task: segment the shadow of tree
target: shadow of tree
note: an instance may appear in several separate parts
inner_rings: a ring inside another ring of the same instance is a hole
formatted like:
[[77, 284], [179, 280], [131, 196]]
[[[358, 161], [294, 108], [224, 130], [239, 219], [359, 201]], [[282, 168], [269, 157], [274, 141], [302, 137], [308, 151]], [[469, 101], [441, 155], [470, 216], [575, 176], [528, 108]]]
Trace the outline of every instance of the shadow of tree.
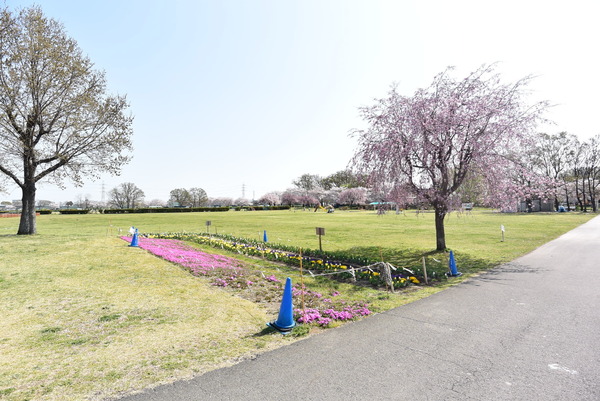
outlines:
[[[448, 271], [448, 253], [436, 251], [426, 251], [415, 249], [399, 249], [381, 248], [373, 246], [371, 247], [356, 247], [348, 249], [347, 252], [353, 255], [361, 255], [365, 257], [381, 260], [390, 263], [398, 268], [405, 268], [413, 271], [418, 278], [424, 277], [423, 266], [423, 259], [424, 257], [428, 276], [440, 278]], [[455, 250], [454, 254], [458, 270], [463, 273], [474, 273], [494, 268], [498, 264], [483, 258], [479, 258]]]

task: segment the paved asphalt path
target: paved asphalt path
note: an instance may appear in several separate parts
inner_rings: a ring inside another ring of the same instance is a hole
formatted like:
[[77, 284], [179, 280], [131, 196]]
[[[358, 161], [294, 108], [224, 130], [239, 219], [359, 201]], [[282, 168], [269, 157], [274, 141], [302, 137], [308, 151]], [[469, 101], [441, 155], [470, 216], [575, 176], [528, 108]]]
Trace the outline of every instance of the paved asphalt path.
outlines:
[[600, 216], [526, 255], [469, 281], [427, 298], [306, 339], [227, 368], [210, 372], [192, 380], [159, 387], [124, 399], [128, 401], [199, 400], [538, 400], [600, 400]]

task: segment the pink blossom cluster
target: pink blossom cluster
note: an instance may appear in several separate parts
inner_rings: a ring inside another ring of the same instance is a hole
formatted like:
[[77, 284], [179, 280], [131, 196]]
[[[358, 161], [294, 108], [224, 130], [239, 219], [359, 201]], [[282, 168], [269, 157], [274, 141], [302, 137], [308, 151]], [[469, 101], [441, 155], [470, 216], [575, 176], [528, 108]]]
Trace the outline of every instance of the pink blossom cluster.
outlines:
[[273, 275], [270, 275], [265, 277], [265, 280], [272, 282], [280, 282], [280, 281], [277, 277]]
[[[180, 265], [186, 268], [194, 275], [207, 275], [213, 272], [221, 273], [225, 270], [227, 273], [223, 279], [230, 281], [238, 278], [243, 275], [242, 267], [242, 263], [234, 259], [225, 256], [206, 253], [187, 245], [179, 240], [158, 239], [150, 238], [139, 238], [138, 243], [139, 247], [163, 259]], [[122, 239], [129, 241], [129, 237], [122, 237]]]
[[372, 313], [365, 304], [358, 304], [353, 306], [346, 306], [341, 309], [343, 310], [337, 310], [330, 308], [323, 310], [319, 310], [318, 308], [300, 309], [295, 309], [295, 318], [298, 323], [315, 323], [320, 326], [327, 326], [333, 321], [345, 321], [352, 320], [358, 317], [366, 316]]
[[295, 286], [292, 289], [292, 293], [294, 297], [309, 296], [309, 297], [320, 298], [322, 297], [322, 294], [314, 291], [307, 290], [305, 286], [301, 287]]

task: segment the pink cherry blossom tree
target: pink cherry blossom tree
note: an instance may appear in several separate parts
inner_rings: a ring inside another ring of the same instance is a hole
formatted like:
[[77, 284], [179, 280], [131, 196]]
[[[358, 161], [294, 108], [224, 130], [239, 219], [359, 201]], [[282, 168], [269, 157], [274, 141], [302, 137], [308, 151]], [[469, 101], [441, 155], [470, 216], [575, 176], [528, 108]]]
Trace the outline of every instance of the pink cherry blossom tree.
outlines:
[[268, 206], [273, 206], [281, 204], [281, 196], [279, 193], [275, 192], [269, 192], [261, 197], [258, 202], [261, 204], [270, 205]]
[[301, 198], [301, 194], [299, 190], [295, 189], [286, 189], [281, 196], [281, 202], [283, 205], [287, 205], [291, 206], [294, 205], [299, 204], [301, 203], [300, 198]]
[[341, 192], [339, 196], [338, 202], [342, 204], [350, 205], [351, 206], [363, 204], [367, 201], [367, 189], [358, 187], [360, 188], [352, 188], [346, 189]]
[[502, 82], [493, 65], [484, 65], [462, 80], [455, 80], [450, 76], [453, 69], [449, 68], [435, 77], [429, 88], [417, 90], [413, 96], [404, 96], [398, 93], [396, 86], [392, 86], [387, 97], [377, 100], [374, 105], [361, 108], [361, 114], [367, 125], [366, 129], [355, 130], [354, 134], [358, 139], [358, 148], [352, 162], [356, 170], [367, 175], [374, 189], [385, 192], [401, 204], [407, 199], [430, 205], [435, 210], [436, 250], [446, 250], [444, 223], [445, 216], [460, 200], [457, 193], [469, 173], [480, 174], [487, 190], [487, 197], [498, 202], [520, 195], [519, 183], [512, 179], [512, 172], [531, 173], [519, 165], [520, 158], [514, 156], [531, 147], [534, 130], [548, 106], [547, 102], [528, 103], [525, 99], [526, 91], [532, 77], [526, 77], [515, 82], [506, 84]]

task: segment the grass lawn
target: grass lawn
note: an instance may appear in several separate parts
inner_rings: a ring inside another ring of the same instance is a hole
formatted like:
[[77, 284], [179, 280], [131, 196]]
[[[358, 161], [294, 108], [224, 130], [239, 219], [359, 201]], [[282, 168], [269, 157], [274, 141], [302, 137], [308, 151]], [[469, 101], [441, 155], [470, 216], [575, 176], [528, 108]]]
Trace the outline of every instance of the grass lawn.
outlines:
[[[139, 248], [131, 248], [117, 236], [132, 225], [144, 232], [206, 232], [206, 220], [212, 221], [211, 232], [261, 239], [265, 229], [271, 242], [314, 248], [319, 247], [314, 227], [324, 227], [323, 250], [345, 250], [383, 259], [399, 266], [417, 266], [422, 255], [433, 249], [435, 244], [433, 213], [377, 216], [374, 212], [336, 212], [332, 214], [297, 211], [106, 215], [46, 215], [38, 217], [38, 236], [16, 236], [18, 218], [0, 219], [0, 310], [3, 322], [0, 326], [0, 400], [62, 400], [105, 399], [134, 390], [199, 374], [218, 367], [228, 365], [295, 340], [293, 336], [284, 337], [265, 331], [265, 323], [275, 318], [273, 308], [242, 298], [235, 293], [213, 286], [206, 279], [194, 277], [177, 266], [157, 258]], [[518, 215], [478, 211], [459, 217], [453, 213], [447, 220], [447, 245], [456, 252], [459, 271], [470, 273], [513, 259], [587, 221], [595, 215], [574, 213]], [[349, 299], [367, 301], [376, 312], [412, 301], [438, 291], [448, 284], [431, 287], [412, 287], [394, 294], [327, 280], [306, 278], [307, 287], [324, 292], [336, 290]], [[239, 257], [254, 268], [283, 277], [290, 272], [269, 262]], [[505, 241], [501, 242], [500, 224], [506, 226]]]

